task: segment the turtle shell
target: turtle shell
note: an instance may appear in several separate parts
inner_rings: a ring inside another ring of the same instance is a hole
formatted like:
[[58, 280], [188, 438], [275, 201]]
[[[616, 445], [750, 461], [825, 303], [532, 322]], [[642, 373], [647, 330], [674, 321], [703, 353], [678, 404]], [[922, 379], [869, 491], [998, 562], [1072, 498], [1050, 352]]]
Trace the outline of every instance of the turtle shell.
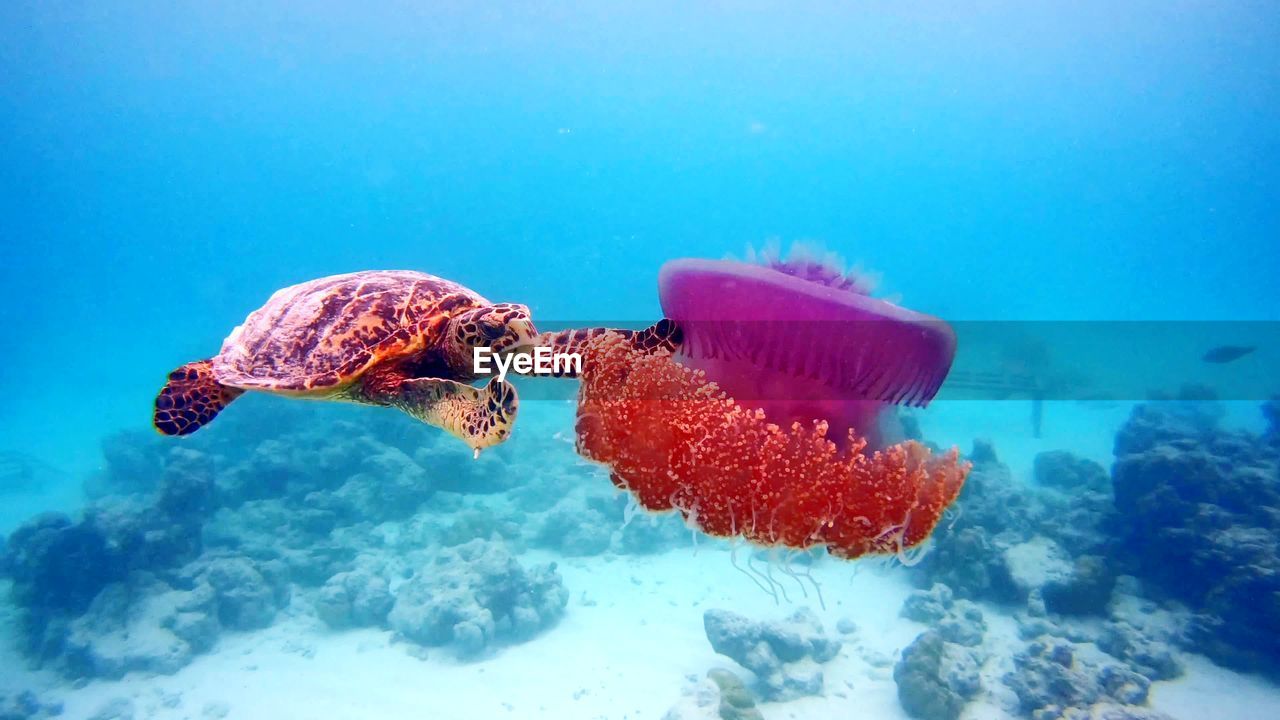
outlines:
[[462, 285], [428, 274], [410, 271], [366, 271], [322, 278], [277, 290], [263, 307], [251, 313], [225, 340], [220, 353], [213, 361], [213, 370], [219, 383], [246, 389], [306, 394], [331, 392], [346, 385], [377, 364], [419, 352], [442, 335], [437, 331], [452, 315], [490, 303]]

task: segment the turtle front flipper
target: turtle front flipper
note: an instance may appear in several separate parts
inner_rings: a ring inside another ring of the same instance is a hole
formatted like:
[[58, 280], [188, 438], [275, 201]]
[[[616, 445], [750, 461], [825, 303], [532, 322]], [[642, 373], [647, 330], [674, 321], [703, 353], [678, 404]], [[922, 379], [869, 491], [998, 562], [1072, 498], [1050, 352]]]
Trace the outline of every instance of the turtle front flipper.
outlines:
[[472, 448], [478, 458], [481, 449], [499, 444], [510, 436], [518, 408], [518, 398], [514, 386], [505, 381], [494, 378], [483, 389], [447, 379], [418, 378], [401, 381], [397, 392], [388, 398], [389, 402], [415, 418], [450, 432]]
[[167, 382], [156, 397], [154, 402], [153, 423], [158, 431], [166, 435], [188, 435], [208, 424], [229, 403], [245, 391], [221, 384], [215, 378], [210, 360], [202, 360], [185, 364], [170, 373]]

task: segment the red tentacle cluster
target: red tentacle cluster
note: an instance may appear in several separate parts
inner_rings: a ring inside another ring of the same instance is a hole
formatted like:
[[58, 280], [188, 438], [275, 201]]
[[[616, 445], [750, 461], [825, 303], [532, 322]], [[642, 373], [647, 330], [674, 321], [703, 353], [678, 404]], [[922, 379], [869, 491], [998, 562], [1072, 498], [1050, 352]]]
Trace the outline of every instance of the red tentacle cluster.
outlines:
[[866, 443], [851, 433], [846, 448], [827, 440], [825, 422], [781, 428], [768, 422], [762, 413], [741, 407], [701, 374], [678, 364], [665, 354], [640, 354], [615, 334], [607, 334], [586, 349], [578, 406], [577, 445], [581, 455], [609, 466], [614, 484], [631, 492], [642, 507], [653, 512], [677, 510], [706, 534], [723, 537], [740, 536], [758, 545], [807, 548], [824, 544], [836, 557], [853, 558], [870, 553], [899, 553], [924, 541], [960, 491], [970, 467], [954, 450], [936, 457], [920, 443], [908, 442], [865, 454]]

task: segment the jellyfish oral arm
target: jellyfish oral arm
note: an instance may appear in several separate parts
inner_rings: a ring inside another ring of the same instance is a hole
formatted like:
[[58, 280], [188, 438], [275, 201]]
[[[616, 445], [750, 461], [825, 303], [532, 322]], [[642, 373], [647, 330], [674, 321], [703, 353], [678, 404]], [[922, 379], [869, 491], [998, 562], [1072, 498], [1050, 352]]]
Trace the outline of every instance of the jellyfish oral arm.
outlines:
[[637, 351], [624, 337], [604, 335], [586, 349], [578, 403], [577, 446], [581, 455], [606, 465], [615, 484], [633, 494], [640, 506], [653, 512], [676, 511], [707, 534], [723, 537], [737, 536], [762, 546], [783, 546], [797, 549], [824, 546], [837, 557], [854, 558], [866, 554], [900, 554], [923, 543], [960, 491], [970, 467], [953, 451], [936, 456], [920, 443], [908, 442], [868, 453], [865, 440], [849, 432], [840, 446], [828, 439], [828, 425], [821, 421], [782, 427], [768, 421], [763, 412], [744, 408], [698, 372], [682, 366], [665, 353], [647, 354]]

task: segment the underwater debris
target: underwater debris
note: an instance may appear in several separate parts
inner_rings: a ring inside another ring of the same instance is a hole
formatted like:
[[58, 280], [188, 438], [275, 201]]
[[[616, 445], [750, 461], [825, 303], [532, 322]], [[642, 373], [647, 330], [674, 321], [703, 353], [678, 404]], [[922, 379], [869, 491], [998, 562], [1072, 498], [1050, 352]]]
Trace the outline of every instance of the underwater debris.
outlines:
[[824, 545], [834, 556], [850, 559], [867, 554], [895, 554], [910, 560], [907, 551], [923, 543], [960, 491], [971, 466], [954, 450], [935, 457], [921, 442], [909, 441], [872, 453], [864, 452], [866, 442], [850, 433], [843, 449], [828, 439], [826, 423], [782, 429], [768, 421], [762, 412], [745, 410], [700, 373], [681, 366], [664, 353], [640, 354], [618, 335], [605, 334], [587, 349], [578, 405], [578, 450], [583, 456], [609, 466], [614, 484], [633, 493], [641, 506], [652, 512], [676, 510], [706, 534], [721, 537], [739, 536], [758, 545], [801, 549]]

